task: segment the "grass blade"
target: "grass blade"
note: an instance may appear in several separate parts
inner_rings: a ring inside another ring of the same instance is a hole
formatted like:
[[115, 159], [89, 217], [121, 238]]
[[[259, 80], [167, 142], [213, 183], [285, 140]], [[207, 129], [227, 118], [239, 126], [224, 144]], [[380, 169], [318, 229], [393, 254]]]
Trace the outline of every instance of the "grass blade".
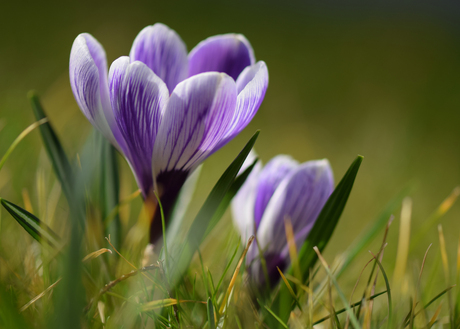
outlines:
[[[100, 179], [101, 179], [101, 202], [102, 218], [106, 218], [119, 203], [119, 192], [120, 188], [118, 164], [116, 150], [104, 137], [99, 136], [101, 152]], [[121, 224], [118, 212], [107, 225], [105, 228], [105, 236], [111, 236], [111, 242], [119, 249], [121, 245]]]
[[[50, 123], [48, 122], [40, 126], [40, 132], [48, 155], [52, 163], [53, 168], [56, 175], [61, 184], [64, 193], [68, 201], [71, 202], [73, 194], [73, 178], [72, 169], [69, 161], [60, 141]], [[29, 92], [28, 96], [31, 102], [34, 114], [38, 121], [47, 117], [41, 105], [38, 95], [34, 92]]]
[[59, 245], [59, 236], [54, 232], [45, 224], [42, 222], [35, 216], [24, 209], [4, 199], [0, 198], [0, 202], [3, 206], [22, 227], [36, 240], [40, 243], [45, 243], [54, 248], [57, 248]]
[[[344, 304], [350, 320], [353, 325], [354, 328], [357, 329], [361, 328], [361, 327], [355, 315], [349, 305], [347, 300], [345, 296], [341, 290], [336, 279], [332, 273], [328, 265], [325, 260], [322, 256], [318, 248], [315, 245], [314, 250], [321, 262], [327, 274], [334, 285], [338, 294], [340, 298]], [[334, 311], [335, 316], [336, 318], [336, 314]]]
[[207, 311], [209, 327], [211, 329], [216, 329], [216, 323], [214, 309], [213, 304], [211, 298], [208, 298], [207, 305]]
[[225, 201], [228, 192], [232, 190], [235, 186], [234, 184], [242, 184], [241, 180], [235, 179], [240, 169], [257, 139], [259, 132], [258, 130], [248, 142], [243, 149], [222, 175], [210, 193], [194, 220], [187, 235], [179, 260], [177, 264], [180, 268], [173, 271], [175, 277], [171, 279], [174, 285], [188, 266], [195, 252], [211, 228], [215, 226], [220, 218], [216, 218], [216, 214], [221, 207], [221, 203]]
[[0, 160], [0, 171], [10, 155], [14, 150], [19, 143], [31, 132], [36, 128], [41, 125], [48, 122], [48, 118], [44, 118], [36, 122], [27, 127], [24, 131], [22, 131], [9, 147], [4, 155]]

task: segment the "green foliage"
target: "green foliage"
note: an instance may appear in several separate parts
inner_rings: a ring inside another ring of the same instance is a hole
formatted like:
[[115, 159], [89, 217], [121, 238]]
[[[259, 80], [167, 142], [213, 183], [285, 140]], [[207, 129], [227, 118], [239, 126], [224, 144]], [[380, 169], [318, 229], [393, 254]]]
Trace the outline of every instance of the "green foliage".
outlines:
[[[184, 243], [176, 269], [172, 272], [176, 277], [171, 280], [175, 283], [189, 265], [193, 255], [200, 245], [203, 240], [210, 231], [217, 223], [220, 219], [229, 203], [227, 193], [235, 194], [242, 183], [241, 179], [235, 179], [240, 169], [256, 141], [259, 134], [257, 131], [248, 142], [239, 154], [222, 175], [210, 193], [194, 220]], [[244, 177], [248, 176], [253, 165], [243, 173]], [[221, 216], [215, 216], [217, 212]]]
[[[458, 298], [445, 317], [441, 318], [442, 302], [454, 287], [449, 284], [447, 288], [432, 297], [406, 275], [406, 292], [391, 290], [391, 274], [382, 261], [384, 245], [368, 263], [374, 263], [361, 299], [352, 303], [352, 296], [348, 302], [349, 286], [340, 284], [339, 277], [361, 278], [349, 269], [359, 255], [366, 254], [365, 249], [385, 229], [388, 219], [397, 209], [409, 190], [405, 190], [393, 199], [384, 210], [340, 256], [341, 262], [330, 266], [321, 258], [322, 266], [317, 266], [318, 257], [314, 250], [320, 255], [330, 240], [346, 204], [362, 161], [360, 156], [353, 162], [322, 210], [310, 234], [298, 253], [300, 275], [291, 268], [280, 274], [282, 278], [269, 298], [256, 300], [248, 284], [244, 259], [247, 249], [241, 254], [238, 236], [213, 230], [222, 218], [232, 199], [249, 175], [257, 160], [238, 176], [241, 167], [258, 137], [258, 132], [253, 136], [217, 182], [195, 218], [185, 238], [173, 242], [180, 245], [180, 253], [169, 254], [170, 238], [162, 256], [151, 263], [143, 262], [141, 252], [144, 248], [138, 224], [122, 224], [118, 211], [126, 203], [120, 202], [120, 172], [114, 148], [99, 135], [91, 136], [77, 161], [72, 165], [52, 127], [49, 123], [36, 95], [31, 95], [34, 112], [42, 125], [40, 131], [51, 163], [68, 203], [68, 216], [49, 225], [64, 233], [61, 238], [46, 224], [30, 212], [0, 197], [0, 203], [25, 230], [42, 245], [58, 249], [51, 254], [46, 247], [39, 251], [40, 265], [30, 267], [20, 264], [10, 270], [8, 263], [14, 263], [14, 257], [2, 252], [0, 272], [0, 327], [17, 328], [39, 327], [58, 328], [148, 328], [152, 327], [189, 328], [280, 328], [305, 329], [321, 323], [336, 328], [356, 328], [433, 327], [439, 323], [458, 322]], [[191, 199], [184, 196], [177, 211], [180, 225], [186, 219], [185, 209]], [[17, 247], [31, 250], [34, 245], [24, 239]], [[195, 183], [194, 179], [184, 193], [192, 194]], [[11, 274], [5, 276], [2, 271], [4, 261]], [[102, 238], [109, 234], [111, 251]], [[27, 287], [35, 281], [39, 282], [33, 291]], [[437, 212], [438, 218], [449, 208], [442, 206], [443, 213]], [[434, 304], [439, 308], [433, 312], [430, 307]], [[380, 275], [384, 282], [376, 283]], [[206, 248], [202, 242], [207, 238]]]
[[[74, 175], [70, 163], [66, 154], [58, 137], [50, 123], [47, 122], [39, 127], [43, 142], [50, 160], [53, 166], [56, 176], [59, 180], [63, 191], [69, 201], [73, 199], [73, 183]], [[30, 92], [29, 97], [34, 114], [38, 121], [47, 117], [41, 105], [38, 95], [34, 92]]]
[[20, 225], [36, 240], [41, 243], [45, 243], [53, 248], [57, 248], [61, 245], [59, 236], [50, 228], [42, 222], [35, 216], [24, 209], [4, 199], [0, 198], [0, 202], [3, 206]]

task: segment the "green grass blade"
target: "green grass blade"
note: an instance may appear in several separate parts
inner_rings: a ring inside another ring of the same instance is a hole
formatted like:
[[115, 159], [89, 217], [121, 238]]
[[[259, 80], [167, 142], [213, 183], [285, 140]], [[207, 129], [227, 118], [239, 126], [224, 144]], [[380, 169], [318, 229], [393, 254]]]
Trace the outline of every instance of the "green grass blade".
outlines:
[[[68, 201], [71, 202], [73, 195], [73, 178], [72, 169], [69, 161], [60, 141], [50, 123], [48, 122], [39, 127], [45, 148], [50, 159], [55, 173], [62, 186], [62, 189]], [[31, 102], [34, 114], [38, 121], [47, 117], [42, 107], [37, 94], [30, 91], [28, 96]]]
[[[119, 192], [120, 188], [119, 173], [116, 149], [103, 137], [99, 136], [101, 152], [101, 165], [99, 169], [100, 170], [101, 190], [101, 202], [102, 218], [106, 218], [119, 203]], [[118, 212], [107, 225], [105, 228], [105, 236], [110, 235], [112, 244], [118, 249], [121, 247], [121, 224]]]
[[362, 236], [358, 237], [351, 247], [345, 253], [345, 257], [343, 262], [340, 268], [336, 274], [336, 277], [340, 277], [359, 253], [364, 250], [365, 247], [371, 243], [376, 237], [384, 228], [387, 224], [389, 218], [396, 210], [401, 204], [403, 199], [412, 191], [412, 187], [408, 187], [403, 190], [387, 204], [376, 220], [372, 221], [372, 223]]
[[381, 263], [375, 255], [373, 255], [375, 260], [381, 271], [385, 282], [387, 292], [388, 304], [388, 323], [391, 328], [392, 325], [392, 313], [393, 315], [392, 308], [392, 300], [391, 289], [387, 275]]
[[[328, 315], [313, 323], [313, 325], [316, 325], [321, 323], [329, 319], [330, 317], [330, 315]], [[380, 296], [386, 293], [386, 290], [379, 293], [373, 295], [369, 297], [369, 300], [375, 299], [375, 298]], [[354, 303], [349, 306], [351, 308], [353, 308], [362, 304], [362, 301], [359, 301]], [[338, 315], [347, 311], [347, 308], [343, 308], [335, 312], [336, 315]]]
[[[302, 246], [298, 254], [300, 269], [305, 282], [308, 278], [310, 269], [314, 266], [318, 258], [313, 249], [316, 245], [321, 252], [324, 249], [332, 234], [344, 209], [352, 188], [363, 158], [362, 156], [358, 156], [353, 162], [327, 201], [306, 240]], [[280, 289], [273, 302], [272, 309], [276, 311], [281, 320], [287, 321], [290, 313], [295, 304], [291, 295], [285, 285], [281, 285]], [[279, 329], [279, 323], [272, 321], [267, 326]], [[292, 273], [292, 268], [287, 272]], [[266, 319], [270, 321], [271, 317]]]
[[271, 314], [278, 324], [278, 325], [282, 326], [282, 328], [288, 329], [288, 327], [286, 323], [278, 316], [269, 308], [266, 306], [263, 307]]
[[54, 248], [56, 248], [60, 245], [59, 242], [60, 239], [58, 235], [50, 229], [47, 225], [42, 222], [35, 216], [24, 209], [4, 199], [0, 198], [0, 202], [3, 206], [22, 227], [36, 240], [40, 243], [45, 243], [49, 245]]
[[213, 304], [211, 298], [208, 298], [207, 305], [207, 311], [209, 327], [211, 329], [216, 329], [216, 326], [215, 317]]
[[6, 161], [11, 154], [19, 143], [31, 132], [36, 128], [42, 124], [48, 122], [48, 118], [44, 118], [34, 123], [29, 126], [23, 131], [18, 136], [13, 142], [7, 150], [4, 155], [0, 160], [0, 170], [1, 170]]
[[235, 182], [243, 184], [240, 180], [235, 179], [240, 169], [257, 139], [259, 132], [258, 130], [247, 143], [243, 149], [222, 175], [210, 193], [194, 220], [190, 228], [177, 264], [179, 268], [173, 271], [175, 276], [172, 281], [177, 283], [177, 281], [188, 266], [195, 252], [211, 228], [216, 225], [220, 218], [216, 218], [215, 215], [223, 201]]
[[[335, 277], [331, 271], [328, 265], [324, 259], [321, 255], [317, 247], [314, 247], [314, 249], [320, 258], [322, 265], [330, 279], [334, 285], [336, 289], [338, 295], [340, 299], [341, 299], [345, 306], [346, 311], [353, 326], [353, 328], [357, 329], [361, 328], [361, 327], [354, 313], [349, 305], [347, 300], [345, 296], [341, 290]], [[334, 313], [334, 317], [337, 323], [339, 323], [338, 320], [337, 315], [335, 311], [333, 311]]]
[[351, 191], [357, 174], [363, 158], [362, 156], [358, 156], [352, 164], [324, 206], [318, 218], [309, 235], [299, 251], [299, 265], [305, 282], [308, 278], [308, 274], [311, 267], [312, 267], [318, 258], [312, 248], [316, 245], [321, 253], [332, 235], [345, 206]]

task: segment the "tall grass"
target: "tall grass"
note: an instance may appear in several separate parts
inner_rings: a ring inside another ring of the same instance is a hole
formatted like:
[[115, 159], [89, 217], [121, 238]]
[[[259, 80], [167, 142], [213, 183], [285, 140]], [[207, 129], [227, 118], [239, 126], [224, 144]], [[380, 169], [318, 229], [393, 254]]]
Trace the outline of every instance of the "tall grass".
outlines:
[[[192, 218], [186, 210], [188, 202], [179, 203], [176, 211], [179, 231], [173, 235], [164, 232], [164, 249], [156, 256], [148, 246], [148, 209], [139, 205], [139, 192], [120, 188], [118, 159], [110, 145], [97, 136], [90, 137], [84, 150], [70, 161], [46, 116], [36, 96], [31, 95], [32, 103], [38, 121], [24, 131], [1, 160], [1, 164], [7, 161], [17, 143], [38, 125], [54, 172], [42, 164], [38, 165], [35, 186], [39, 202], [32, 201], [26, 188], [23, 192], [23, 200], [0, 200], [7, 212], [0, 213], [0, 233], [3, 239], [0, 244], [0, 328], [407, 328], [458, 328], [460, 324], [460, 290], [455, 286], [460, 277], [460, 239], [456, 262], [448, 259], [448, 248], [439, 219], [454, 205], [460, 191], [457, 187], [420, 228], [411, 226], [412, 201], [410, 188], [400, 192], [366, 228], [358, 229], [358, 237], [332, 260], [322, 255], [327, 243], [335, 244], [333, 233], [351, 191], [363, 157], [358, 157], [351, 165], [321, 213], [318, 223], [302, 247], [298, 249], [293, 241], [292, 227], [286, 222], [292, 268], [280, 273], [280, 280], [275, 288], [260, 294], [252, 288], [245, 267], [245, 255], [254, 238], [242, 242], [233, 230], [221, 230], [224, 224], [220, 221], [232, 197], [244, 181], [252, 167], [237, 177], [238, 171], [257, 138], [257, 133], [248, 143], [216, 184], [196, 217]], [[396, 255], [387, 254], [388, 236], [393, 230], [399, 233]], [[410, 254], [414, 248], [427, 245], [424, 258], [414, 262]], [[438, 229], [439, 241], [426, 241], [426, 233]], [[191, 228], [180, 232], [181, 223]], [[445, 282], [435, 282], [441, 273]], [[15, 221], [25, 229], [20, 231]], [[374, 249], [377, 239], [381, 243]]]

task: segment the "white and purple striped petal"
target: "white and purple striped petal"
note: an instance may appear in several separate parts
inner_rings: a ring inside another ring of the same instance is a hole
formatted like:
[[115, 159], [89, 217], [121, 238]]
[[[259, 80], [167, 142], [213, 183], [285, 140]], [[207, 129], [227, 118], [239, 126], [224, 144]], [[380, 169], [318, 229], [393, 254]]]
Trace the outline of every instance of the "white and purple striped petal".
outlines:
[[137, 181], [146, 197], [153, 185], [152, 166], [152, 154], [155, 141], [161, 121], [162, 113], [169, 97], [169, 92], [164, 82], [143, 63], [138, 61], [130, 64], [128, 57], [121, 57], [112, 64], [109, 75], [110, 85], [110, 97], [116, 122], [127, 147], [125, 153], [136, 176]]
[[232, 122], [231, 126], [222, 140], [218, 147], [222, 147], [242, 131], [251, 121], [257, 112], [264, 98], [268, 85], [268, 71], [266, 65], [263, 61], [259, 61], [259, 62], [251, 66], [245, 68], [236, 81], [238, 93], [236, 110]]
[[298, 162], [291, 157], [286, 155], [278, 155], [267, 163], [258, 177], [258, 183], [255, 195], [256, 197], [253, 210], [254, 216], [254, 222], [257, 230], [259, 226], [264, 213], [267, 206], [275, 191], [283, 179], [289, 176], [290, 173], [298, 167]]
[[288, 219], [291, 221], [295, 235], [296, 242], [299, 243], [305, 239], [313, 226], [320, 212], [333, 190], [333, 175], [328, 160], [316, 160], [307, 162], [299, 166], [286, 177], [279, 185], [269, 202], [263, 216], [257, 233], [258, 235], [261, 248], [266, 249], [268, 253], [279, 253], [287, 256], [287, 241], [285, 231], [285, 220]]
[[[247, 242], [250, 236], [255, 234], [256, 228], [254, 218], [254, 209], [259, 181], [259, 177], [262, 170], [262, 165], [260, 161], [258, 161], [247, 178], [245, 182], [233, 199], [231, 205], [234, 221], [238, 228], [241, 234], [241, 238], [243, 243]], [[251, 151], [243, 164], [242, 168], [240, 170], [240, 174], [253, 163], [257, 157], [254, 151]]]
[[187, 78], [188, 72], [188, 62], [186, 45], [175, 31], [161, 23], [157, 23], [152, 26], [148, 26], [141, 31], [135, 39], [130, 52], [130, 57], [132, 62], [136, 61], [140, 61], [147, 65], [150, 69], [166, 83], [169, 91], [172, 91], [178, 83]]
[[248, 66], [255, 64], [254, 52], [248, 40], [242, 34], [225, 34], [211, 37], [200, 42], [189, 54], [189, 77], [200, 73], [213, 71], [226, 73], [236, 81], [241, 72]]
[[78, 104], [83, 113], [91, 123], [95, 127], [118, 148], [115, 138], [120, 134], [114, 122], [112, 110], [110, 104], [107, 77], [107, 68], [106, 55], [103, 48], [96, 39], [89, 34], [83, 33], [76, 38], [72, 46], [69, 64], [69, 73], [71, 88]]
[[191, 171], [203, 161], [214, 149], [222, 139], [230, 124], [236, 107], [236, 86], [234, 81], [227, 75], [223, 73], [210, 72], [197, 75], [180, 82], [172, 93], [165, 110], [153, 151], [153, 171], [156, 178], [162, 172], [180, 171], [184, 172]]

